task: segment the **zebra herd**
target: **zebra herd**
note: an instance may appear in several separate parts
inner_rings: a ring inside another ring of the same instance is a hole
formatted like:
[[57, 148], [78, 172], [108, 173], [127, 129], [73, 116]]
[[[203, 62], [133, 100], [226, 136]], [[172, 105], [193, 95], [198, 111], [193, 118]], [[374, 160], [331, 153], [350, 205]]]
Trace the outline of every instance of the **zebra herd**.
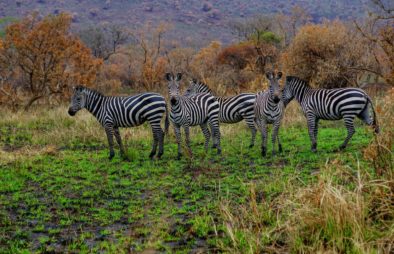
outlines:
[[[113, 139], [114, 135], [119, 146], [121, 154], [125, 153], [119, 131], [119, 127], [133, 127], [148, 122], [151, 127], [153, 135], [153, 145], [149, 157], [153, 158], [156, 154], [159, 159], [163, 154], [163, 144], [165, 133], [168, 133], [169, 122], [171, 122], [174, 128], [178, 150], [177, 159], [181, 158], [181, 128], [184, 128], [186, 144], [189, 154], [192, 154], [190, 143], [190, 132], [189, 127], [199, 125], [205, 137], [205, 150], [208, 150], [211, 137], [213, 141], [213, 148], [217, 148], [217, 153], [221, 154], [221, 145], [220, 123], [236, 123], [244, 120], [251, 131], [252, 136], [250, 146], [254, 146], [257, 128], [261, 131], [262, 139], [261, 154], [266, 157], [267, 149], [267, 124], [273, 124], [272, 139], [272, 155], [275, 155], [275, 145], [278, 141], [278, 151], [283, 152], [278, 133], [286, 106], [295, 98], [301, 106], [307, 121], [312, 151], [317, 152], [317, 137], [319, 120], [338, 120], [343, 118], [348, 132], [346, 139], [339, 148], [344, 149], [355, 132], [354, 125], [354, 118], [357, 117], [367, 124], [373, 126], [376, 133], [379, 132], [374, 109], [370, 98], [363, 90], [355, 88], [317, 89], [311, 88], [307, 82], [297, 77], [287, 76], [284, 88], [280, 89], [279, 81], [283, 73], [267, 72], [266, 76], [269, 81], [269, 90], [256, 93], [243, 93], [229, 97], [216, 97], [206, 84], [193, 79], [183, 96], [180, 92], [181, 73], [174, 75], [168, 72], [165, 77], [168, 82], [168, 89], [170, 104], [169, 111], [165, 99], [161, 94], [148, 92], [133, 96], [121, 97], [106, 96], [92, 89], [82, 86], [75, 87], [68, 113], [72, 116], [84, 108], [94, 115], [104, 128], [107, 136], [110, 151], [108, 159], [114, 158]], [[165, 118], [165, 132], [161, 126], [162, 118]], [[369, 115], [370, 107], [374, 116]]]

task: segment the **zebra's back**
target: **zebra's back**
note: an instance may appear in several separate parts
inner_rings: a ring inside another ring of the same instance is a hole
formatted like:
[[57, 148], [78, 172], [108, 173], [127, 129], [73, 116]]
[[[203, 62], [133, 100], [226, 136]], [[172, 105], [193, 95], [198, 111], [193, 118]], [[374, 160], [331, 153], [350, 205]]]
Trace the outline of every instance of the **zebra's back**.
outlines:
[[256, 95], [252, 93], [241, 93], [241, 94], [229, 97], [217, 97], [220, 107], [219, 121], [225, 123], [235, 123], [240, 121], [248, 116], [253, 117], [254, 113], [254, 106]]
[[360, 114], [364, 110], [367, 105], [368, 101], [368, 96], [362, 89], [354, 88], [338, 88], [334, 89], [314, 89], [308, 97], [304, 105], [306, 113], [311, 110], [319, 119], [328, 120], [339, 120], [345, 115], [351, 114], [356, 116]]
[[159, 94], [155, 93], [143, 93], [136, 95], [132, 96], [118, 97], [106, 97], [105, 106], [103, 107], [104, 113], [106, 117], [106, 121], [113, 121], [114, 126], [121, 127], [130, 127], [137, 126], [142, 124], [146, 121], [152, 122], [156, 121], [160, 122], [162, 118], [166, 111], [166, 103], [164, 97]]

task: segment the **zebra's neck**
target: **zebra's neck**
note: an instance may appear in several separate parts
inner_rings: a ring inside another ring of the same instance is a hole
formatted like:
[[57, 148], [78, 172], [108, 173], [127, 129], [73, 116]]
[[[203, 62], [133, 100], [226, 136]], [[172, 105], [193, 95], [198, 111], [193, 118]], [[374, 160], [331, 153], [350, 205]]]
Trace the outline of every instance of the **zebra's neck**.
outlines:
[[293, 90], [294, 96], [299, 103], [302, 103], [307, 94], [313, 89], [310, 87], [304, 82], [300, 80], [293, 86]]
[[85, 108], [95, 116], [96, 116], [100, 109], [105, 96], [98, 92], [93, 90], [89, 90], [87, 94]]
[[197, 89], [197, 93], [208, 93], [213, 95], [212, 92], [212, 90], [204, 83], [200, 82], [196, 84], [198, 88]]

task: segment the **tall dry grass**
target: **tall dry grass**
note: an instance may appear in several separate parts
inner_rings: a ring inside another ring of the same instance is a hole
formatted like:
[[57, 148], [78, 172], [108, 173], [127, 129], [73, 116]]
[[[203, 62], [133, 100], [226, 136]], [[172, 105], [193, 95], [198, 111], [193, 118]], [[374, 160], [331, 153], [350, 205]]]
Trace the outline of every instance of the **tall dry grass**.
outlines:
[[[364, 155], [371, 163], [372, 168], [362, 168], [359, 163], [354, 169], [343, 163], [340, 157], [327, 163], [313, 181], [306, 183], [296, 173], [288, 177], [277, 175], [249, 185], [250, 197], [245, 204], [235, 204], [230, 200], [224, 199], [220, 205], [221, 216], [226, 238], [219, 242], [219, 246], [228, 253], [385, 253], [393, 253], [394, 249], [394, 179], [392, 149], [393, 151], [394, 90], [391, 90], [387, 97], [379, 101], [376, 109], [382, 134], [376, 136], [369, 146], [364, 150]], [[271, 188], [279, 190], [280, 194], [272, 198], [264, 196], [265, 190]]]
[[[245, 204], [237, 205], [228, 200], [224, 200], [221, 205], [221, 212], [223, 225], [228, 241], [224, 240], [219, 244], [224, 251], [231, 253], [281, 253], [286, 252], [311, 253], [391, 253], [394, 247], [394, 196], [393, 179], [378, 179], [361, 168], [353, 169], [341, 164], [338, 160], [324, 166], [316, 182], [305, 185], [299, 181], [297, 175], [284, 182], [282, 177], [277, 177], [269, 182], [250, 185], [250, 198]], [[274, 199], [263, 198], [255, 193], [265, 193], [260, 188], [281, 185], [282, 193]]]

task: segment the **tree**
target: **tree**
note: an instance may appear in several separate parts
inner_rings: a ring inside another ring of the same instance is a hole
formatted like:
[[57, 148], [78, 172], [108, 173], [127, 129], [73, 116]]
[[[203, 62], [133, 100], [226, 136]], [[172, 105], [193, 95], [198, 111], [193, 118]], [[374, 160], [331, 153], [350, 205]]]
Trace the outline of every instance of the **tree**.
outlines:
[[321, 24], [313, 24], [306, 25], [300, 28], [294, 39], [282, 56], [282, 62], [287, 70], [287, 74], [298, 76], [318, 86], [328, 88], [332, 87], [357, 86], [358, 78], [364, 69], [368, 69], [371, 65], [370, 56], [367, 50], [365, 40], [352, 29], [339, 21], [327, 22]]
[[283, 39], [284, 46], [287, 46], [295, 36], [299, 28], [305, 25], [311, 21], [312, 17], [308, 14], [306, 10], [301, 7], [297, 5], [292, 8], [290, 13], [289, 15], [285, 15], [281, 13], [275, 16], [276, 23], [278, 27], [281, 35]]
[[7, 66], [12, 59], [14, 67], [13, 74], [18, 74], [13, 86], [17, 89], [21, 89], [29, 96], [24, 106], [26, 110], [35, 102], [40, 99], [58, 95], [63, 96], [70, 90], [69, 87], [76, 84], [92, 85], [94, 83], [101, 61], [92, 57], [89, 49], [78, 39], [69, 32], [71, 19], [69, 15], [63, 14], [56, 16], [48, 16], [40, 20], [38, 16], [39, 15], [35, 14], [7, 27], [6, 34], [3, 44], [1, 68]]
[[355, 21], [355, 25], [358, 31], [368, 42], [369, 49], [372, 53], [377, 65], [375, 68], [366, 69], [365, 71], [370, 72], [384, 79], [388, 83], [394, 85], [394, 9], [390, 8], [389, 5], [380, 0], [371, 0], [374, 8], [368, 13], [369, 19], [362, 25]]
[[79, 34], [81, 39], [91, 50], [93, 55], [98, 58], [101, 58], [105, 61], [109, 59], [114, 54], [118, 53], [120, 46], [130, 40], [131, 34], [123, 28], [117, 25], [103, 25], [101, 26], [91, 27], [81, 31]]

